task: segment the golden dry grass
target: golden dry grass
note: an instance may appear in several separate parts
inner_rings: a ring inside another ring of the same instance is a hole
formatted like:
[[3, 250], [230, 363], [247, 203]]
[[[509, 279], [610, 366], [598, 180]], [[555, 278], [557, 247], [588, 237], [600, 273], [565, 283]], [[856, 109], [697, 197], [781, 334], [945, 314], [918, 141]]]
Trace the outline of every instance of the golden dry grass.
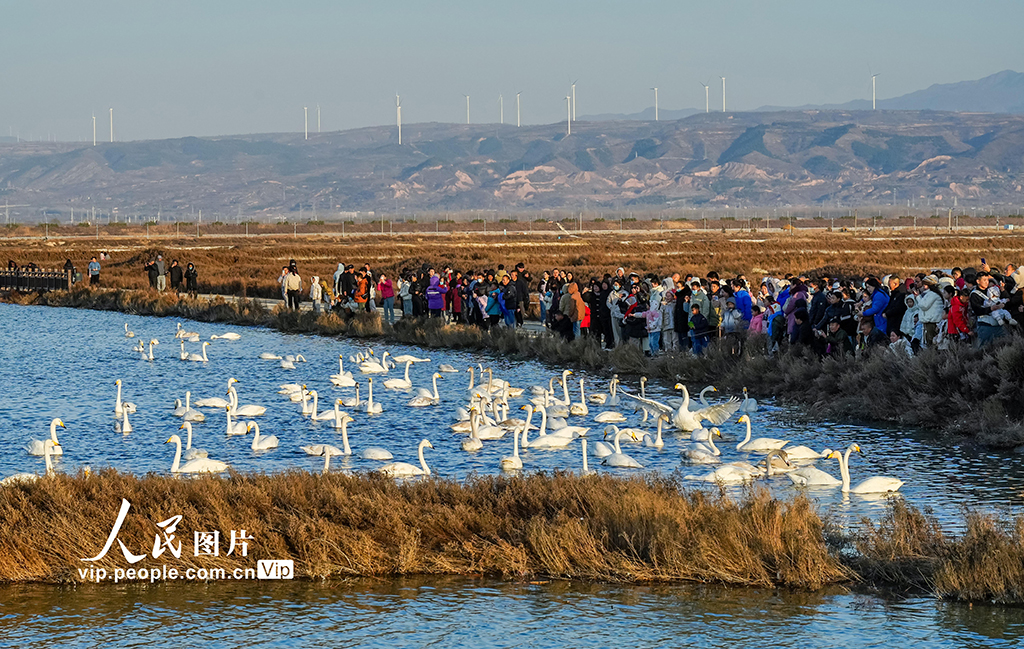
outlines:
[[[681, 489], [673, 479], [650, 476], [627, 479], [563, 474], [473, 478], [463, 483], [437, 478], [401, 484], [375, 475], [312, 474], [240, 475], [179, 479], [154, 475], [139, 477], [108, 470], [100, 474], [50, 477], [33, 484], [0, 489], [0, 581], [79, 581], [80, 558], [94, 556], [105, 543], [123, 497], [133, 504], [119, 537], [136, 555], [152, 549], [157, 522], [181, 513], [177, 534], [187, 550], [173, 564], [180, 569], [250, 567], [259, 559], [294, 559], [299, 577], [471, 574], [487, 574], [513, 580], [540, 577], [624, 581], [684, 580], [770, 587], [816, 588], [850, 579], [853, 575], [829, 552], [822, 537], [822, 522], [805, 498], [785, 504], [758, 490], [740, 500]], [[247, 560], [192, 555], [192, 531], [243, 529], [255, 537]], [[126, 564], [116, 547], [94, 566], [111, 571]]]

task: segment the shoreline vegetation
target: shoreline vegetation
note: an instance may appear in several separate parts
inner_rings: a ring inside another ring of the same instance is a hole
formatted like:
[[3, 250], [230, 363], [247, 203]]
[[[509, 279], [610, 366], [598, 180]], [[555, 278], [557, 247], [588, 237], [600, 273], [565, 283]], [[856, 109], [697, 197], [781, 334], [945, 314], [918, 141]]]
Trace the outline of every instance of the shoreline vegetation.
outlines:
[[[293, 559], [297, 579], [427, 575], [488, 575], [508, 580], [565, 579], [633, 583], [685, 581], [733, 586], [817, 590], [834, 584], [901, 592], [925, 592], [951, 600], [1024, 604], [1024, 516], [1009, 521], [969, 512], [962, 536], [944, 536], [934, 519], [896, 499], [877, 525], [865, 521], [855, 533], [821, 517], [804, 496], [785, 503], [754, 486], [736, 500], [720, 492], [684, 489], [677, 477], [651, 475], [620, 477], [563, 473], [473, 477], [462, 482], [441, 478], [401, 482], [372, 474], [238, 474], [181, 479], [150, 474], [143, 478], [109, 469], [93, 474], [61, 475], [0, 490], [0, 582], [82, 583], [82, 568], [129, 568], [116, 543], [97, 563], [83, 563], [105, 545], [123, 497], [133, 504], [116, 537], [133, 553], [146, 554], [162, 531], [155, 523], [180, 514], [176, 532], [181, 556], [146, 557], [136, 568], [166, 564], [184, 570], [253, 568], [260, 559]], [[247, 557], [193, 556], [192, 530], [223, 530], [244, 529], [252, 539]]]
[[202, 322], [219, 322], [239, 326], [262, 326], [283, 332], [390, 342], [424, 347], [496, 352], [507, 358], [536, 359], [553, 365], [698, 384], [713, 384], [726, 394], [739, 392], [746, 386], [753, 396], [803, 406], [812, 417], [876, 425], [913, 427], [963, 437], [992, 448], [1017, 448], [1024, 440], [1024, 341], [1011, 336], [984, 350], [966, 345], [943, 351], [927, 350], [911, 358], [891, 354], [882, 349], [866, 358], [819, 358], [812, 353], [795, 350], [769, 357], [764, 352], [764, 340], [752, 337], [743, 356], [731, 355], [726, 346], [713, 343], [703, 355], [677, 354], [648, 358], [637, 347], [625, 345], [606, 352], [593, 340], [581, 338], [569, 344], [552, 336], [531, 336], [504, 328], [485, 331], [465, 325], [445, 325], [438, 319], [401, 319], [389, 328], [377, 314], [360, 314], [347, 321], [331, 313], [294, 312], [281, 307], [270, 309], [257, 300], [196, 299], [149, 290], [95, 289], [79, 284], [70, 291], [0, 294], [0, 302], [123, 312], [137, 315], [186, 318]]

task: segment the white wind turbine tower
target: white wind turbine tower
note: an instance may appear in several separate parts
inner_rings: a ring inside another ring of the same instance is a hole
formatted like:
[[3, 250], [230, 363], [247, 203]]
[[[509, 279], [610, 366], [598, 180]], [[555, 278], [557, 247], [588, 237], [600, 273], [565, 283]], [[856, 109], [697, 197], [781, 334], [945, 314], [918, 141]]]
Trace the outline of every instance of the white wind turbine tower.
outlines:
[[398, 133], [398, 142], [400, 146], [402, 143], [402, 130], [401, 111], [400, 96], [396, 93], [396, 117]]
[[705, 90], [706, 100], [706, 113], [709, 113], [709, 84], [704, 83], [700, 82], [702, 86], [703, 86]]
[[304, 107], [304, 129], [305, 139], [308, 140], [308, 107]]
[[466, 98], [466, 125], [470, 124], [470, 95], [467, 94], [463, 96]]
[[520, 110], [520, 99], [521, 91], [516, 93], [516, 102], [517, 124], [517, 128], [521, 127]]
[[503, 98], [502, 94], [499, 94], [499, 102], [500, 120], [500, 124], [503, 125]]
[[576, 121], [576, 100], [575, 89], [578, 79], [573, 81], [571, 85], [571, 115], [572, 121]]
[[723, 75], [721, 78], [722, 84], [722, 112], [725, 113], [726, 111], [726, 79]]
[[876, 77], [880, 75], [877, 73], [871, 75], [872, 83], [872, 110], [876, 110]]
[[651, 88], [654, 92], [654, 99], [655, 117], [655, 121], [659, 121], [658, 106], [658, 87]]
[[572, 104], [571, 97], [567, 95], [565, 99], [566, 99], [567, 103], [567, 136], [571, 135], [572, 109]]
[[317, 134], [321, 133], [321, 124], [320, 107], [318, 103], [317, 103], [316, 107], [317, 115]]
[[110, 142], [113, 143], [114, 141], [113, 117], [113, 111], [112, 106], [109, 110], [110, 120]]
[[92, 126], [93, 142], [93, 146], [96, 146], [96, 118], [94, 113], [93, 112], [92, 119]]

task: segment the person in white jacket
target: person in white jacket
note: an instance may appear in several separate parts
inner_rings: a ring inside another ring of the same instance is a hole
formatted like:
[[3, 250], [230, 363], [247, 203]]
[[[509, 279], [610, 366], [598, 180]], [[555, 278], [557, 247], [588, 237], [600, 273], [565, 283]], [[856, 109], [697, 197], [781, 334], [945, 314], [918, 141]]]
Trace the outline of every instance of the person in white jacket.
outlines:
[[917, 301], [919, 312], [919, 319], [923, 327], [924, 338], [923, 347], [930, 347], [938, 331], [938, 326], [945, 316], [944, 309], [944, 301], [938, 289], [938, 279], [933, 275], [928, 275], [922, 280], [923, 286]]
[[312, 278], [309, 296], [311, 300], [314, 314], [319, 315], [321, 311], [323, 292], [318, 275], [312, 277]]

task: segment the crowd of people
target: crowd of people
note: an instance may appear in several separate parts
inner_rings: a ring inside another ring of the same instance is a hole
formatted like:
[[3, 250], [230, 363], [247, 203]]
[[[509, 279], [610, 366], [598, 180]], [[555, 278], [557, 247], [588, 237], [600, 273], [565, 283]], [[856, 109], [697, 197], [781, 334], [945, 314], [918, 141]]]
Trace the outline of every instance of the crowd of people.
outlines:
[[987, 266], [936, 270], [904, 278], [895, 274], [855, 278], [815, 277], [787, 274], [782, 277], [764, 277], [753, 283], [743, 275], [725, 279], [713, 270], [704, 276], [627, 273], [624, 268], [582, 281], [570, 271], [546, 270], [536, 280], [522, 262], [509, 269], [462, 272], [448, 268], [403, 269], [394, 280], [386, 273], [339, 263], [332, 278], [313, 277], [307, 294], [294, 261], [281, 272], [282, 297], [292, 309], [307, 295], [315, 311], [330, 310], [345, 316], [382, 307], [384, 322], [394, 324], [397, 307], [403, 317], [441, 318], [482, 328], [521, 326], [536, 304], [542, 324], [568, 342], [580, 336], [592, 337], [609, 349], [622, 344], [636, 344], [649, 356], [675, 352], [702, 353], [714, 339], [721, 339], [731, 353], [742, 354], [749, 338], [763, 335], [770, 355], [788, 347], [805, 346], [822, 355], [857, 354], [882, 345], [898, 353], [913, 355], [923, 348], [971, 343], [982, 346], [1024, 326], [1024, 273], [1011, 264], [997, 270]]
[[[198, 293], [198, 272], [194, 264], [190, 262], [183, 268], [175, 258], [168, 267], [161, 254], [154, 259], [150, 259], [142, 268], [146, 272], [150, 288], [162, 292], [166, 290], [169, 282], [171, 290], [177, 293], [185, 293], [192, 297], [196, 297]], [[90, 284], [98, 284], [100, 268], [94, 257], [89, 265], [90, 279]], [[95, 280], [91, 279], [95, 263]]]

